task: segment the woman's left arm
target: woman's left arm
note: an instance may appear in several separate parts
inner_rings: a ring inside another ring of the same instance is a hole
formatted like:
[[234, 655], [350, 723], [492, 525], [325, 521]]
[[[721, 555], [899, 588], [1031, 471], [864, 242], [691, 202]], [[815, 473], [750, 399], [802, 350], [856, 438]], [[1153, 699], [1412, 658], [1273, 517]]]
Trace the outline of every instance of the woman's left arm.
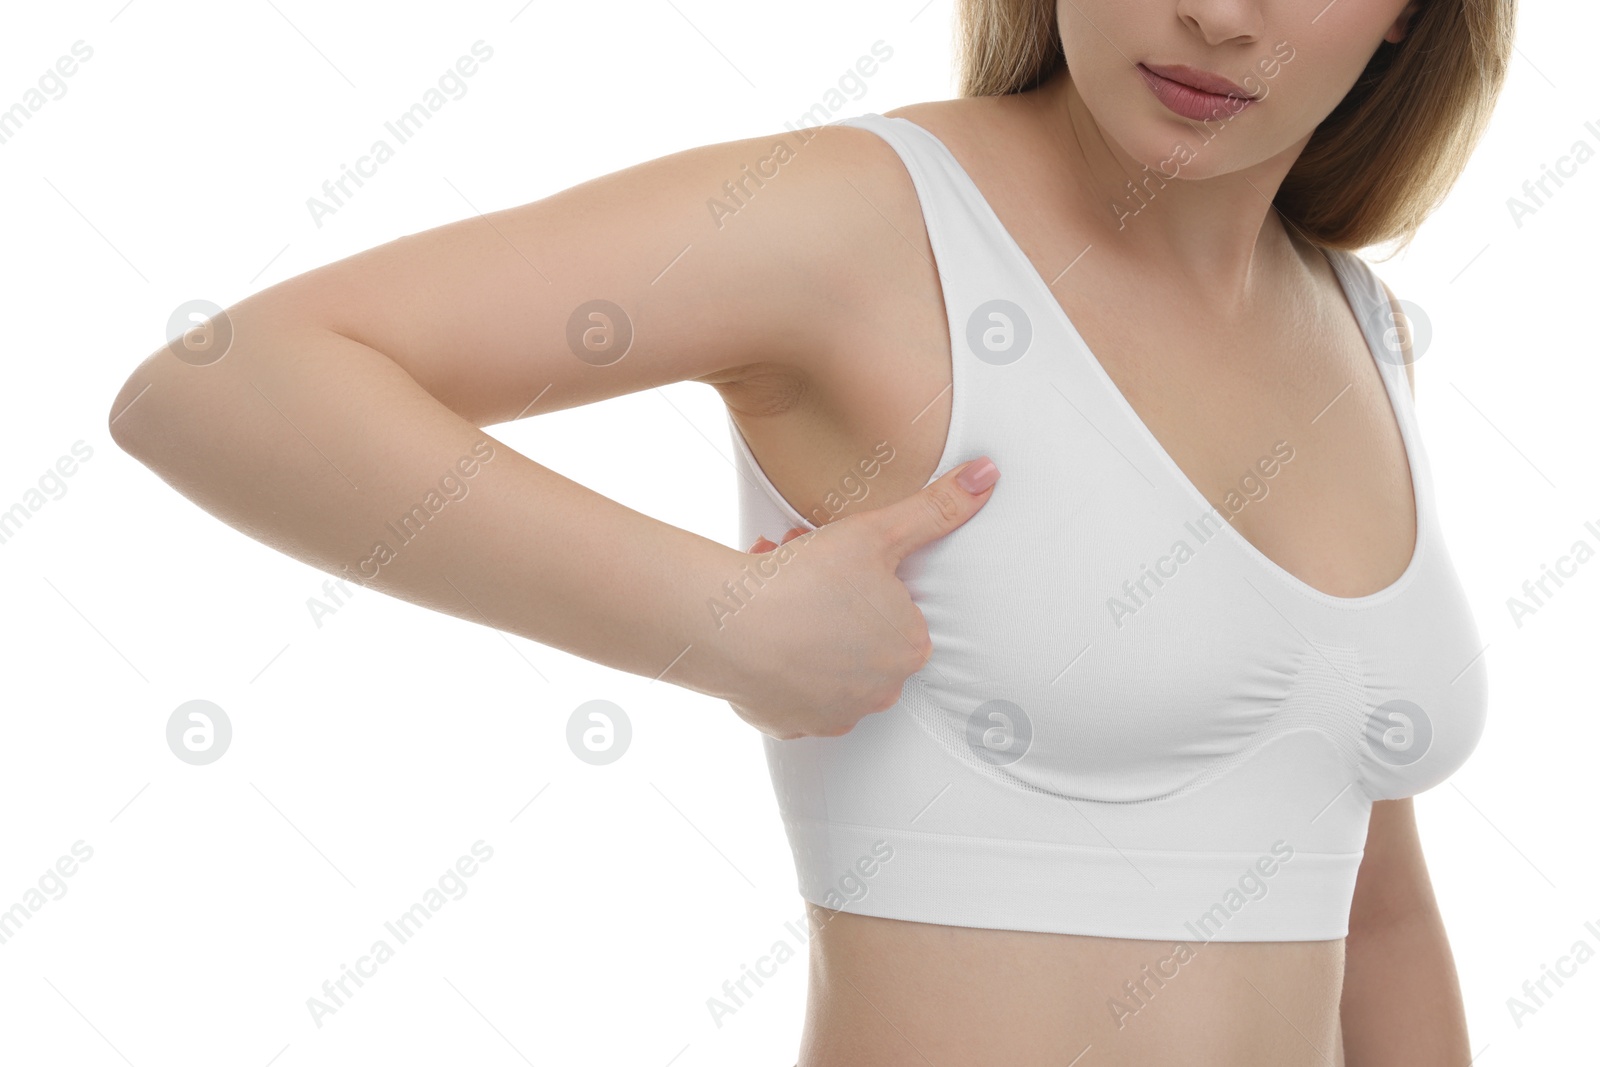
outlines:
[[1346, 942], [1346, 958], [1340, 1017], [1346, 1067], [1465, 1067], [1471, 1060], [1464, 1006], [1451, 951], [1421, 851], [1411, 798], [1373, 802], [1365, 850], [1358, 872]]
[[[1365, 851], [1358, 871], [1346, 943], [1346, 966], [1340, 1010], [1343, 1067], [1465, 1067], [1471, 1059], [1464, 1007], [1452, 954], [1423, 858], [1411, 798], [1375, 801], [1372, 807]], [[1391, 289], [1384, 283], [1394, 323], [1401, 328], [1402, 357], [1414, 400], [1415, 386], [1409, 326]]]

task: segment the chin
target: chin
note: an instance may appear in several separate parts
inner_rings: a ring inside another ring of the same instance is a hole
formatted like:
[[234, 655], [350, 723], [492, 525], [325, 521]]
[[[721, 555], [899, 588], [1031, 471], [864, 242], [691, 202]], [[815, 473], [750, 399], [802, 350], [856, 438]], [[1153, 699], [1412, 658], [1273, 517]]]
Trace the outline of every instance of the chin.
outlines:
[[1170, 180], [1190, 180], [1213, 177], [1241, 169], [1263, 158], [1258, 152], [1240, 152], [1246, 145], [1240, 131], [1229, 124], [1207, 126], [1178, 119], [1167, 121], [1137, 115], [1124, 126], [1126, 133], [1105, 127], [1101, 128], [1132, 161], [1139, 174], [1149, 173]]
[[1286, 151], [1296, 151], [1300, 144], [1285, 140], [1279, 131], [1262, 128], [1252, 108], [1232, 117], [1224, 115], [1204, 124], [1129, 107], [1120, 115], [1108, 116], [1111, 125], [1102, 125], [1102, 131], [1133, 163], [1135, 172], [1157, 174], [1169, 180], [1193, 180], [1211, 178], [1252, 168]]

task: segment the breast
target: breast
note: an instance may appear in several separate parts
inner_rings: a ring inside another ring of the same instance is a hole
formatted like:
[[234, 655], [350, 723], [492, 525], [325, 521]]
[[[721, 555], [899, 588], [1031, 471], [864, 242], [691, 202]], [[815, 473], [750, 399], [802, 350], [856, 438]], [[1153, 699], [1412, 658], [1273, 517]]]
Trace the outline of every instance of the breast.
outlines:
[[[1091, 418], [1050, 403], [1044, 389], [1007, 391], [977, 428], [957, 392], [951, 441], [936, 473], [982, 454], [995, 458], [1002, 480], [985, 506], [962, 526], [906, 557], [898, 570], [932, 635], [933, 655], [904, 685], [899, 702], [838, 737], [763, 741], [772, 781], [805, 899], [840, 908], [839, 883], [880, 847], [894, 851], [850, 910], [914, 922], [1135, 938], [1306, 941], [1344, 937], [1372, 800], [1408, 796], [1441, 782], [1467, 759], [1483, 727], [1486, 697], [1478, 633], [1431, 515], [1418, 532], [1426, 553], [1403, 587], [1357, 606], [1328, 604], [1273, 571], [1172, 482], [1155, 476], [1152, 460], [1081, 383], [1066, 392]], [[792, 512], [740, 451], [741, 543], [791, 524]], [[1279, 850], [1293, 859], [1274, 868], [1270, 892], [1237, 899], [1229, 889]]]
[[1087, 448], [1070, 433], [1045, 434], [1043, 446], [996, 456], [1004, 489], [964, 526], [905, 560], [901, 574], [929, 625], [935, 652], [916, 680], [928, 699], [915, 714], [929, 736], [960, 740], [952, 754], [1023, 786], [1062, 797], [1120, 804], [1179, 796], [1226, 773], [1287, 732], [1313, 733], [1348, 779], [1373, 799], [1408, 795], [1439, 782], [1464, 761], [1482, 728], [1487, 703], [1476, 627], [1434, 530], [1423, 531], [1433, 553], [1402, 595], [1360, 610], [1334, 608], [1303, 596], [1242, 547], [1242, 540], [1163, 485], [1150, 486], [1107, 463], [1070, 464], [1044, 446]]

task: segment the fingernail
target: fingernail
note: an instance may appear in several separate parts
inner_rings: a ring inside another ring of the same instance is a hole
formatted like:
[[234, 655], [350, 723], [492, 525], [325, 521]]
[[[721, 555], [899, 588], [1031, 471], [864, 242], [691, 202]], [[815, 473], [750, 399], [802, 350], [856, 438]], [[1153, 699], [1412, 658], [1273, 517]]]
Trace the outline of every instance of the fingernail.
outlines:
[[967, 491], [975, 495], [981, 493], [994, 484], [998, 477], [998, 468], [988, 457], [983, 457], [966, 465], [956, 476], [957, 482]]

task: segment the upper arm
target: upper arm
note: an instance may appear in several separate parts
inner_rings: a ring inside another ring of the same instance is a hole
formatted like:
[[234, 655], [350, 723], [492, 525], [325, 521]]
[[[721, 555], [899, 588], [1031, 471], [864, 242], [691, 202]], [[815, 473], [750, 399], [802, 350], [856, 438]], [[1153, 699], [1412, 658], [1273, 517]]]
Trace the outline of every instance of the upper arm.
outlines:
[[1409, 797], [1395, 800], [1378, 800], [1372, 805], [1364, 854], [1358, 870], [1349, 923], [1350, 934], [1373, 929], [1401, 920], [1434, 912], [1437, 905], [1423, 856], [1414, 816], [1413, 800]]
[[326, 329], [382, 352], [444, 405], [479, 427], [685, 380], [730, 377], [741, 366], [757, 363], [805, 364], [825, 345], [834, 320], [826, 311], [849, 280], [836, 266], [848, 235], [829, 218], [845, 184], [834, 166], [844, 139], [818, 135], [802, 146], [792, 132], [696, 147], [613, 172], [523, 205], [469, 217], [380, 245], [282, 282], [228, 309], [237, 338], [284, 327]]
[[[1413, 799], [1377, 800], [1372, 805], [1365, 848], [1354, 891], [1349, 927], [1352, 934], [1435, 910], [1437, 906], [1421, 850], [1420, 839], [1415, 822]], [[1404, 364], [1414, 400], [1414, 360], [1409, 329], [1401, 331]], [[1402, 312], [1392, 290], [1380, 279], [1391, 306], [1392, 322], [1403, 322]]]
[[[1412, 351], [1410, 329], [1401, 331], [1402, 349], [1404, 364], [1413, 399], [1415, 399], [1414, 358]], [[1391, 320], [1398, 325], [1404, 320], [1403, 313], [1395, 296], [1387, 284], [1380, 279], [1391, 306]]]

